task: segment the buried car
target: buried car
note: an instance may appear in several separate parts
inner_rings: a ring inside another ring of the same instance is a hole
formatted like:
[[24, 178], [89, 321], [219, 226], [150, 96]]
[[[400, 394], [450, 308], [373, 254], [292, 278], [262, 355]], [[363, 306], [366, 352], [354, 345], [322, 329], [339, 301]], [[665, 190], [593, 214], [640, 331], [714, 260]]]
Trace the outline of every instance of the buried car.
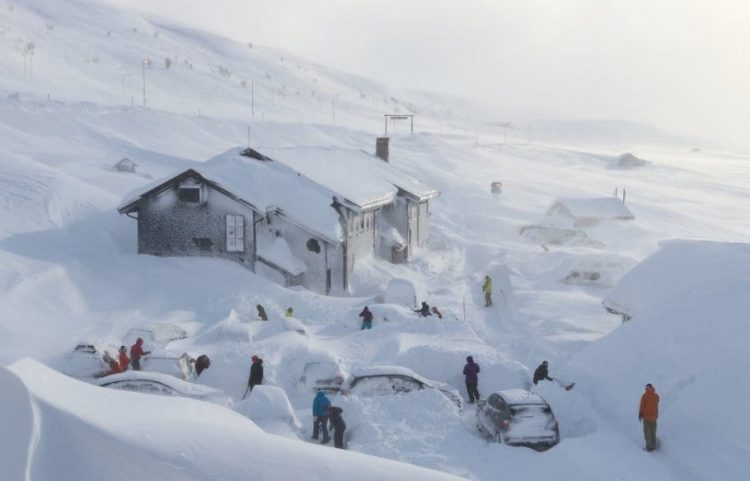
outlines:
[[98, 386], [135, 392], [171, 396], [185, 397], [214, 403], [231, 407], [232, 401], [223, 391], [210, 387], [198, 384], [187, 382], [170, 375], [156, 372], [136, 371], [127, 371], [122, 373], [110, 375], [96, 379], [90, 382]]
[[104, 375], [109, 371], [109, 367], [104, 360], [104, 353], [113, 353], [116, 357], [117, 353], [117, 349], [112, 346], [107, 346], [99, 343], [82, 341], [78, 343], [71, 353], [65, 358], [63, 371], [66, 375], [80, 379], [86, 379], [99, 377]]
[[557, 444], [560, 438], [558, 424], [550, 406], [541, 396], [522, 389], [512, 389], [493, 393], [485, 400], [481, 400], [478, 404], [476, 414], [476, 424], [479, 432], [488, 436], [495, 441], [512, 445], [519, 445], [528, 446], [538, 450], [545, 450]]
[[424, 378], [408, 368], [397, 366], [374, 366], [354, 371], [341, 385], [341, 392], [346, 395], [350, 394], [373, 395], [383, 395], [406, 392], [424, 389], [434, 389], [439, 391], [461, 409], [463, 402], [457, 390], [446, 384]]

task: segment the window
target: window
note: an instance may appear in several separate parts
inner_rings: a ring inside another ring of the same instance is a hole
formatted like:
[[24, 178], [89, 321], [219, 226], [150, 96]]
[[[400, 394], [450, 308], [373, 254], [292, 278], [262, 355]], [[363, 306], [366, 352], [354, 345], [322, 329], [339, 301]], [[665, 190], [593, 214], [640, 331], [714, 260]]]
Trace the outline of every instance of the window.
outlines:
[[226, 217], [226, 252], [244, 252], [244, 216], [228, 214]]
[[191, 203], [200, 203], [200, 186], [191, 186], [189, 187], [180, 187], [178, 190], [178, 197], [179, 201]]
[[319, 242], [315, 239], [311, 238], [307, 241], [306, 245], [307, 249], [312, 252], [316, 253], [320, 253], [321, 250]]

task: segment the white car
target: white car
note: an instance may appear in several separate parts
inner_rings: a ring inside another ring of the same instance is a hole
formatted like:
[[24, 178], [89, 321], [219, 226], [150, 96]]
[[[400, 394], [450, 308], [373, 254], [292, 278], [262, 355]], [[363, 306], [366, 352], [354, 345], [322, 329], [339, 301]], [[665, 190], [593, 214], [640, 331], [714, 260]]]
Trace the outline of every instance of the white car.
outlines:
[[167, 374], [177, 377], [183, 380], [187, 380], [192, 378], [194, 374], [192, 358], [189, 354], [166, 350], [156, 350], [141, 359], [141, 365], [142, 371], [146, 371]]
[[161, 373], [141, 371], [127, 371], [122, 373], [110, 375], [95, 379], [91, 382], [101, 387], [168, 396], [178, 396], [196, 399], [226, 406], [231, 406], [232, 402], [230, 397], [220, 390], [206, 386], [187, 382], [170, 375]]
[[340, 391], [340, 387], [344, 380], [344, 375], [336, 361], [323, 359], [319, 361], [311, 361], [305, 364], [302, 375], [299, 380], [299, 384], [305, 386], [313, 391], [322, 390], [329, 393], [336, 393]]
[[461, 409], [463, 401], [457, 390], [444, 383], [427, 379], [405, 367], [384, 365], [365, 368], [354, 371], [342, 384], [340, 389], [343, 394], [382, 395], [426, 389], [434, 389], [439, 391]]
[[77, 344], [73, 351], [69, 354], [65, 360], [63, 371], [66, 375], [80, 379], [86, 379], [99, 377], [105, 374], [109, 371], [109, 366], [104, 362], [103, 357], [105, 350], [111, 356], [116, 358], [117, 354], [117, 348], [96, 342], [90, 342], [84, 341]]

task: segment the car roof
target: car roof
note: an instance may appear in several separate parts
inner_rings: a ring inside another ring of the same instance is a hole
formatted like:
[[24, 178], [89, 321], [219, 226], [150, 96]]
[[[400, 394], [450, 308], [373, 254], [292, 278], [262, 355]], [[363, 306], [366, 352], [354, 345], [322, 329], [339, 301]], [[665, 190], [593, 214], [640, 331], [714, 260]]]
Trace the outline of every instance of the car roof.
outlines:
[[96, 379], [94, 383], [101, 386], [105, 386], [114, 382], [131, 381], [146, 381], [157, 382], [165, 385], [184, 395], [199, 396], [222, 393], [217, 389], [199, 384], [187, 382], [170, 375], [162, 373], [147, 371], [136, 371], [130, 370], [122, 373], [113, 374]]
[[547, 405], [546, 400], [539, 395], [523, 389], [510, 389], [497, 392], [496, 394], [500, 395], [509, 405], [523, 405], [536, 404]]

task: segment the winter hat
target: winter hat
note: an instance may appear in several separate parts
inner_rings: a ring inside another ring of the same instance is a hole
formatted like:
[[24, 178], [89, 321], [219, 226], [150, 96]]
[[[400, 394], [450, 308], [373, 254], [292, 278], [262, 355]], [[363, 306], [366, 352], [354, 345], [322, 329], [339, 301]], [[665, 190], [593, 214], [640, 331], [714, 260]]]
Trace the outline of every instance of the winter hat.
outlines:
[[548, 365], [548, 363], [545, 359], [542, 363], [544, 365]]
[[468, 356], [466, 359], [467, 362], [472, 363], [473, 363], [473, 358], [472, 356]]
[[139, 337], [138, 339], [137, 337], [136, 344], [143, 344], [144, 340], [143, 339]]
[[253, 355], [251, 358], [252, 361], [256, 361], [260, 359], [258, 357], [257, 355]]

